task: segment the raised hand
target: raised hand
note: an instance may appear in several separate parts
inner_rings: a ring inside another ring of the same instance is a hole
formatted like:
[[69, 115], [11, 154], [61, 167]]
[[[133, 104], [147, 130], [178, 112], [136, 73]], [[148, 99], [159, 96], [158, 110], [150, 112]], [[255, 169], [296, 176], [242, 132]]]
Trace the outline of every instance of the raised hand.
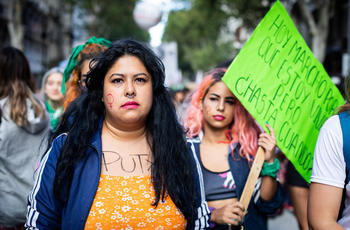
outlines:
[[271, 163], [273, 163], [274, 159], [274, 154], [276, 146], [276, 140], [275, 133], [272, 127], [268, 124], [266, 124], [267, 127], [270, 131], [271, 135], [265, 132], [260, 134], [258, 141], [258, 145], [265, 149], [265, 161]]
[[225, 205], [225, 206], [221, 208], [215, 209], [212, 211], [211, 220], [212, 221], [219, 224], [238, 225], [242, 222], [244, 214], [244, 209], [243, 205], [239, 202], [238, 201], [236, 202], [231, 204]]

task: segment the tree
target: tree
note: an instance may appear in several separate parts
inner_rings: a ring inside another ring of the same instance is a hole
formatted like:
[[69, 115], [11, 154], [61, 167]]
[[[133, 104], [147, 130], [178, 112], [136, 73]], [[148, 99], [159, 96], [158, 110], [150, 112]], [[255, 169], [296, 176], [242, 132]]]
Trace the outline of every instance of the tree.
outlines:
[[324, 61], [328, 34], [329, 32], [329, 20], [332, 15], [332, 7], [334, 4], [334, 0], [331, 4], [331, 0], [308, 1], [310, 2], [308, 3], [313, 5], [313, 7], [310, 7], [305, 0], [298, 0], [297, 3], [299, 5], [301, 13], [305, 23], [308, 27], [311, 38], [311, 49], [316, 58], [322, 63]]
[[177, 41], [179, 49], [179, 62], [180, 68], [188, 74], [193, 73], [193, 70], [208, 70], [226, 59], [231, 58], [234, 52], [232, 42], [228, 42], [220, 39], [219, 37], [221, 29], [228, 19], [227, 13], [221, 9], [220, 1], [206, 1], [194, 1], [191, 9], [172, 12], [169, 14], [168, 21], [163, 37], [163, 41]]
[[[294, 1], [281, 0], [287, 9], [291, 9], [289, 13], [297, 26], [306, 25], [308, 30], [308, 34], [302, 34], [307, 41], [310, 37], [311, 49], [315, 56], [321, 63], [324, 61], [328, 34], [329, 32], [329, 21], [332, 16], [332, 11], [335, 1], [327, 0], [292, 0]], [[246, 27], [251, 28], [255, 28], [255, 27], [275, 1], [269, 0], [261, 1], [263, 0], [252, 0], [248, 1], [234, 0], [224, 0], [223, 3], [227, 5], [229, 9], [232, 9], [232, 15], [238, 18], [242, 18]]]
[[10, 0], [12, 1], [8, 1], [8, 13], [7, 18], [8, 16], [8, 21], [7, 25], [9, 33], [10, 41], [11, 46], [15, 47], [21, 50], [23, 50], [23, 40], [24, 34], [23, 34], [22, 13], [22, 8], [23, 2], [20, 0]]
[[[234, 35], [226, 34], [227, 37], [232, 37], [232, 39], [227, 39], [223, 42], [222, 36], [227, 30], [228, 20], [232, 18], [241, 19], [245, 28], [252, 30], [256, 27], [275, 1], [269, 0], [182, 0], [185, 2], [190, 2], [192, 6], [189, 10], [183, 10], [170, 13], [167, 26], [166, 26], [163, 38], [164, 41], [177, 41], [179, 49], [179, 61], [181, 70], [185, 65], [187, 69], [200, 70], [211, 68], [226, 58], [232, 58], [237, 51], [229, 43], [234, 41]], [[307, 34], [302, 34], [306, 39], [310, 41], [313, 52], [316, 57], [320, 62], [324, 62], [329, 20], [332, 15], [331, 11], [332, 5], [331, 0], [296, 0], [292, 1], [281, 1], [290, 12], [292, 18], [297, 26], [305, 24], [310, 32]]]
[[91, 18], [85, 25], [90, 35], [101, 36], [113, 41], [122, 38], [134, 38], [143, 41], [149, 41], [150, 37], [148, 32], [138, 27], [134, 21], [133, 16], [133, 10], [137, 0], [130, 0], [126, 1], [120, 0], [101, 0], [97, 1], [93, 0], [69, 0], [74, 4], [82, 10], [84, 15]]

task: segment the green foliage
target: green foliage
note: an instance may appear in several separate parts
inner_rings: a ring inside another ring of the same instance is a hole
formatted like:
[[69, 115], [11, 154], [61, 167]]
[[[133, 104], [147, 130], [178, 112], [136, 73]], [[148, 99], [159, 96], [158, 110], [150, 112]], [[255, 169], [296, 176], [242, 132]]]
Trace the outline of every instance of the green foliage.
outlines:
[[207, 71], [213, 68], [219, 64], [235, 56], [237, 52], [233, 47], [232, 42], [225, 42], [227, 43], [211, 44], [206, 44], [202, 47], [198, 49], [195, 49], [191, 52], [187, 52], [185, 58], [189, 60], [196, 60], [192, 62], [193, 68], [197, 70], [203, 70]]
[[221, 0], [222, 4], [228, 7], [226, 8], [229, 9], [232, 16], [242, 19], [245, 26], [252, 29], [256, 27], [257, 25], [267, 12], [270, 8], [270, 6], [276, 1], [274, 0]]
[[137, 0], [98, 0], [100, 1], [92, 0], [65, 0], [70, 1], [75, 4], [83, 10], [83, 13], [89, 16], [93, 16], [89, 23], [86, 23], [86, 27], [91, 35], [100, 36], [104, 37], [112, 41], [122, 38], [134, 38], [143, 41], [149, 41], [150, 37], [148, 31], [143, 30], [137, 26], [133, 18], [133, 10]]
[[191, 10], [184, 10], [172, 12], [169, 14], [168, 21], [163, 37], [163, 41], [177, 41], [179, 49], [179, 67], [186, 73], [190, 73], [197, 69], [208, 70], [231, 56], [232, 47], [228, 48], [229, 44], [218, 43], [218, 36], [220, 32], [220, 28], [226, 23], [228, 16], [221, 8], [217, 1], [194, 1]]
[[168, 22], [163, 35], [163, 41], [177, 41], [179, 50], [179, 66], [184, 72], [188, 74], [198, 70], [207, 70], [226, 60], [234, 57], [237, 53], [233, 46], [233, 39], [234, 35], [227, 34], [228, 39], [222, 41], [222, 33], [226, 30], [227, 22], [230, 17], [241, 18], [245, 26], [249, 28], [254, 28], [262, 18], [269, 8], [270, 4], [274, 0], [267, 0], [265, 5], [262, 4], [262, 0], [183, 0], [183, 2], [190, 2], [192, 6], [189, 10], [183, 10], [171, 12], [168, 18]]

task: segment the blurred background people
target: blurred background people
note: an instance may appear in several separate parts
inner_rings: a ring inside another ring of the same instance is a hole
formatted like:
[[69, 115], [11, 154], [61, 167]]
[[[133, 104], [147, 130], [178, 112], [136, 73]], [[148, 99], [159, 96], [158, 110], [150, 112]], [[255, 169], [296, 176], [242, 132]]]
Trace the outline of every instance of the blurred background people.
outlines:
[[[107, 48], [111, 46], [111, 42], [103, 38], [92, 37], [82, 45], [79, 45], [74, 48], [70, 57], [67, 64], [63, 74], [62, 93], [65, 94], [64, 105], [65, 110], [71, 102], [79, 96], [86, 88], [86, 76], [90, 69], [90, 61], [94, 58], [102, 54]], [[65, 92], [66, 82], [68, 89], [66, 93]]]
[[34, 183], [34, 173], [37, 163], [40, 159], [41, 150], [45, 149], [45, 145], [46, 141], [42, 141], [47, 135], [50, 127], [49, 118], [45, 112], [45, 108], [34, 95], [34, 87], [30, 71], [29, 65], [25, 56], [20, 50], [10, 47], [1, 48], [0, 55], [0, 229], [22, 229], [25, 221], [26, 203], [27, 197]]
[[188, 104], [184, 102], [190, 92], [190, 91], [186, 86], [180, 85], [178, 86], [169, 88], [169, 92], [173, 103], [175, 107], [179, 120], [181, 123], [184, 114], [188, 106]]
[[55, 131], [59, 122], [61, 116], [63, 112], [63, 101], [64, 97], [61, 91], [61, 89], [63, 78], [63, 73], [58, 67], [54, 67], [45, 73], [44, 78], [43, 76], [42, 83], [41, 92], [46, 106], [46, 110], [47, 110], [50, 116], [51, 126], [52, 130]]

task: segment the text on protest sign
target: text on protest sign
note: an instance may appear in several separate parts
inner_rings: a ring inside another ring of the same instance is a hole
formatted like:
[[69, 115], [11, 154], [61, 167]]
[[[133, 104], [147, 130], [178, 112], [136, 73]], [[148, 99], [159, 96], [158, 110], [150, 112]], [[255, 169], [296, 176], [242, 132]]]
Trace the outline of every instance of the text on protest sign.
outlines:
[[262, 127], [267, 128], [263, 125], [267, 122], [275, 129], [277, 144], [302, 176], [309, 182], [311, 174], [314, 149], [320, 129], [327, 118], [331, 116], [337, 107], [345, 103], [339, 91], [332, 82], [323, 67], [313, 55], [281, 3], [277, 1], [256, 28], [251, 37], [231, 64], [225, 75], [223, 80], [233, 93], [258, 122]]

